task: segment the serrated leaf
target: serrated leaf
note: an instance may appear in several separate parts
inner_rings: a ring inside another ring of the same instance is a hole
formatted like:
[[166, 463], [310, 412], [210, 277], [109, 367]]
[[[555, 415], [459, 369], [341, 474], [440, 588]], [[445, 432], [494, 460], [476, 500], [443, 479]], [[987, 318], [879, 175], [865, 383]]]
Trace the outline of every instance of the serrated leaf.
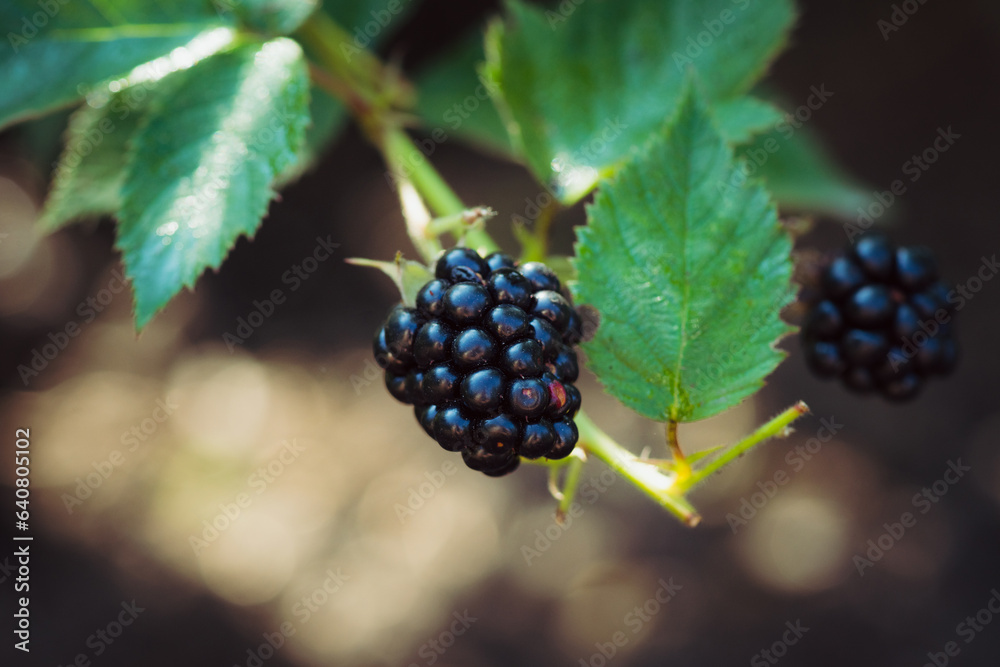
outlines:
[[[679, 102], [688, 68], [696, 71], [710, 103], [732, 100], [746, 93], [784, 43], [794, 15], [789, 0], [745, 3], [745, 9], [729, 0], [589, 0], [568, 14], [530, 7], [517, 0], [510, 0], [508, 22], [494, 24], [487, 35], [485, 75], [495, 84], [497, 101], [513, 142], [537, 178], [568, 204], [580, 199], [672, 116]], [[724, 127], [733, 136], [742, 137], [760, 120], [753, 117], [749, 126]]]
[[299, 148], [296, 160], [280, 174], [274, 185], [279, 188], [298, 179], [317, 163], [325, 150], [343, 126], [346, 116], [343, 106], [323, 90], [313, 86], [310, 91], [309, 113], [310, 123], [304, 140]]
[[136, 88], [126, 87], [94, 104], [85, 104], [73, 114], [66, 132], [67, 140], [54, 174], [52, 186], [39, 221], [48, 232], [72, 222], [92, 216], [116, 214], [121, 204], [121, 188], [125, 180], [128, 145], [159, 82], [149, 81]]
[[416, 112], [425, 121], [427, 132], [442, 131], [447, 136], [454, 136], [504, 156], [513, 156], [513, 151], [508, 134], [490, 96], [485, 82], [478, 76], [478, 69], [485, 59], [481, 35], [477, 32], [467, 37], [428, 66], [415, 80], [419, 94]]
[[793, 298], [789, 238], [778, 223], [776, 212], [765, 191], [757, 182], [729, 185], [738, 166], [703, 102], [691, 95], [665, 131], [658, 132], [645, 151], [602, 187], [588, 211], [588, 226], [579, 228], [576, 258], [578, 299], [598, 309], [602, 320], [592, 341], [584, 345], [590, 368], [609, 391], [629, 407], [654, 420], [690, 421], [713, 416], [755, 392], [784, 356], [773, 344], [791, 329], [779, 319], [779, 310]]
[[858, 209], [867, 207], [871, 199], [871, 190], [866, 190], [836, 164], [813, 132], [807, 127], [795, 128], [787, 123], [759, 136], [738, 151], [755, 171], [755, 175], [763, 179], [772, 195], [784, 210], [824, 213], [852, 219], [856, 217]]
[[271, 186], [276, 176], [294, 161], [308, 122], [308, 76], [301, 50], [293, 40], [279, 38], [263, 44], [248, 44], [205, 60], [162, 81], [148, 111], [146, 121], [132, 141], [128, 159], [128, 175], [123, 186], [117, 244], [134, 287], [137, 326], [141, 329], [182, 287], [190, 287], [206, 268], [218, 268], [238, 236], [254, 234], [274, 194]]
[[717, 103], [714, 108], [714, 113], [719, 129], [729, 142], [736, 145], [751, 141], [755, 135], [773, 128], [785, 118], [783, 112], [771, 103], [751, 96], [745, 96]]
[[[203, 0], [174, 0], [169, 3], [155, 3], [126, 0], [111, 2], [92, 0], [53, 1], [47, 12], [37, 0], [15, 0], [0, 3], [0, 22], [8, 31], [0, 46], [0, 127], [22, 119], [43, 113], [76, 100], [89, 88], [112, 77], [127, 74], [132, 68], [186, 45], [198, 36], [230, 24], [227, 18]], [[232, 36], [217, 39], [217, 48], [223, 47]], [[178, 51], [176, 59], [183, 62], [187, 55]]]

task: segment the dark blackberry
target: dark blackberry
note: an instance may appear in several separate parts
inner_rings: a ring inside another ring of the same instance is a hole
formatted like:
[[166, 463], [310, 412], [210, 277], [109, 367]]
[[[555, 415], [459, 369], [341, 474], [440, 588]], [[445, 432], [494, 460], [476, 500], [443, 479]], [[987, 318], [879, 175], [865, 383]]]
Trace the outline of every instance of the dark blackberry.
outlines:
[[470, 283], [458, 283], [448, 289], [443, 297], [444, 313], [445, 317], [456, 325], [462, 326], [477, 323], [492, 305], [492, 300], [486, 289], [478, 284]]
[[495, 252], [486, 256], [485, 260], [491, 271], [495, 272], [499, 269], [504, 268], [514, 268], [516, 265], [516, 261], [510, 256], [501, 252]]
[[841, 334], [844, 325], [843, 318], [839, 309], [832, 301], [824, 300], [816, 304], [809, 313], [805, 326], [813, 335], [822, 340], [834, 340]]
[[538, 262], [528, 262], [518, 268], [522, 275], [529, 280], [535, 292], [543, 291], [547, 290], [557, 292], [561, 291], [562, 286], [560, 281], [554, 272], [547, 266]]
[[953, 369], [957, 359], [957, 348], [953, 332], [954, 307], [948, 287], [938, 279], [933, 257], [926, 248], [894, 247], [884, 236], [873, 234], [860, 239], [855, 246], [832, 260], [822, 272], [818, 292], [809, 302], [809, 310], [804, 318], [802, 340], [808, 365], [816, 374], [826, 377], [838, 376], [850, 389], [862, 393], [877, 391], [890, 400], [903, 401], [916, 396], [926, 379], [934, 375], [945, 375]]
[[570, 400], [570, 397], [565, 385], [560, 381], [551, 373], [546, 373], [542, 376], [542, 380], [546, 385], [549, 391], [549, 403], [548, 414], [552, 417], [560, 417], [566, 410]]
[[463, 403], [475, 412], [488, 414], [498, 410], [503, 403], [504, 397], [504, 379], [502, 373], [495, 368], [489, 367], [472, 372], [463, 379], [461, 386], [461, 398]]
[[521, 428], [518, 420], [508, 414], [500, 414], [477, 423], [473, 431], [473, 438], [475, 443], [483, 447], [487, 452], [499, 454], [508, 451], [515, 451], [521, 440]]
[[500, 477], [508, 474], [517, 469], [520, 465], [520, 457], [516, 455], [510, 457], [508, 462], [490, 470], [484, 470], [483, 474], [492, 477]]
[[515, 462], [519, 460], [517, 453], [512, 447], [500, 452], [489, 450], [481, 444], [476, 444], [462, 450], [462, 456], [465, 463], [470, 469], [477, 470], [491, 476], [496, 476], [510, 471]]
[[583, 321], [579, 313], [576, 309], [571, 309], [569, 321], [563, 337], [565, 343], [572, 346], [578, 344], [583, 338]]
[[929, 320], [935, 318], [939, 310], [946, 312], [943, 306], [940, 305], [934, 295], [927, 292], [922, 292], [911, 295], [910, 302], [920, 320]]
[[403, 375], [398, 375], [388, 372], [385, 375], [385, 385], [390, 394], [399, 401], [405, 404], [412, 404], [413, 400], [411, 392], [412, 386], [408, 386], [409, 374]]
[[553, 373], [563, 382], [575, 382], [579, 376], [579, 367], [576, 352], [567, 346], [563, 346], [554, 359], [550, 362]]
[[413, 358], [413, 346], [417, 333], [423, 322], [414, 309], [397, 307], [390, 314], [383, 326], [385, 345], [388, 352], [396, 358], [404, 362], [410, 362]]
[[849, 329], [841, 339], [841, 348], [844, 359], [850, 366], [871, 366], [884, 359], [889, 350], [889, 344], [884, 334], [863, 329]]
[[822, 288], [828, 297], [838, 301], [844, 299], [865, 283], [866, 279], [862, 269], [850, 258], [845, 256], [836, 258], [825, 271], [822, 278]]
[[529, 422], [525, 425], [519, 450], [520, 455], [529, 459], [536, 459], [546, 456], [551, 451], [556, 439], [556, 433], [550, 421], [544, 418], [534, 422]]
[[888, 288], [884, 285], [870, 284], [861, 287], [848, 297], [843, 307], [845, 319], [852, 325], [869, 329], [878, 328], [891, 322], [895, 314], [895, 306]]
[[424, 401], [434, 404], [440, 404], [456, 397], [459, 384], [463, 380], [449, 365], [441, 364], [431, 368], [425, 372], [421, 386], [421, 394]]
[[923, 344], [918, 347], [916, 353], [913, 358], [915, 368], [918, 374], [925, 376], [933, 374], [937, 371], [940, 366], [943, 353], [943, 343], [941, 339], [934, 337], [929, 337]]
[[[580, 408], [581, 400], [580, 392], [574, 385], [559, 383], [558, 387], [555, 391], [550, 393], [550, 409], [547, 415], [552, 418], [568, 417], [572, 418]], [[552, 397], [554, 392], [555, 398]]]
[[867, 393], [876, 389], [876, 380], [872, 373], [871, 369], [859, 366], [855, 366], [848, 369], [843, 375], [843, 381], [848, 388], [858, 393]]
[[493, 338], [483, 330], [475, 328], [469, 328], [456, 335], [452, 344], [451, 353], [454, 364], [459, 368], [473, 368], [487, 364], [493, 359], [497, 351], [497, 344]]
[[431, 320], [423, 325], [416, 335], [413, 352], [415, 362], [420, 368], [425, 368], [435, 363], [447, 360], [454, 336], [452, 328], [440, 320]]
[[544, 290], [534, 293], [535, 301], [531, 310], [532, 314], [549, 322], [562, 335], [566, 330], [569, 323], [571, 307], [568, 302], [560, 293], [549, 290]]
[[489, 278], [489, 291], [497, 304], [511, 304], [523, 309], [529, 308], [532, 303], [533, 288], [531, 282], [515, 269], [503, 268], [496, 270]]
[[565, 383], [564, 385], [567, 395], [567, 404], [564, 410], [564, 416], [571, 418], [574, 417], [581, 407], [582, 403], [582, 395], [579, 389], [573, 384]]
[[438, 412], [438, 407], [432, 404], [430, 405], [421, 405], [415, 407], [414, 412], [417, 420], [428, 435], [433, 438], [435, 437], [433, 426], [433, 422]]
[[900, 348], [894, 347], [887, 352], [886, 357], [875, 366], [872, 370], [872, 376], [877, 383], [881, 384], [885, 384], [901, 376], [912, 372], [914, 368], [914, 363], [911, 359], [907, 358]]
[[807, 341], [805, 349], [807, 362], [812, 370], [817, 374], [824, 377], [833, 377], [843, 372], [845, 365], [837, 343], [821, 341], [814, 341], [810, 343]]
[[915, 292], [929, 286], [937, 277], [933, 257], [928, 249], [921, 247], [908, 248], [904, 247], [896, 250], [896, 284], [910, 292]]
[[385, 328], [380, 328], [373, 340], [373, 352], [375, 359], [379, 366], [389, 372], [399, 374], [403, 374], [408, 371], [410, 364], [403, 360], [398, 358], [389, 351], [387, 346]]
[[531, 319], [529, 323], [532, 327], [534, 332], [533, 338], [542, 346], [543, 359], [550, 359], [554, 358], [562, 347], [562, 342], [559, 332], [546, 320], [536, 317]]
[[539, 417], [546, 412], [549, 402], [549, 393], [547, 385], [539, 378], [522, 378], [510, 383], [507, 394], [507, 404], [512, 414], [520, 417], [529, 418]]
[[483, 324], [484, 328], [498, 341], [508, 342], [527, 337], [533, 333], [528, 314], [522, 309], [511, 304], [502, 304], [495, 307], [486, 314]]
[[462, 409], [456, 405], [447, 405], [438, 410], [433, 420], [433, 436], [443, 448], [449, 451], [459, 451], [473, 444], [473, 422], [464, 414]]
[[540, 374], [543, 368], [543, 347], [537, 340], [527, 339], [511, 345], [504, 349], [500, 356], [499, 367], [508, 375], [514, 377], [534, 377]]
[[435, 277], [418, 291], [414, 308], [398, 306], [392, 310], [373, 340], [373, 350], [380, 366], [385, 369], [385, 385], [395, 399], [415, 405], [414, 414], [424, 430], [446, 450], [460, 452], [467, 466], [491, 476], [505, 475], [518, 467], [521, 458], [561, 458], [570, 455], [579, 437], [573, 419], [581, 404], [581, 394], [574, 384], [580, 372], [574, 345], [583, 338], [583, 319], [573, 307], [569, 292], [550, 268], [534, 262], [519, 266], [512, 257], [495, 252], [484, 259], [467, 247], [445, 251], [435, 265]]
[[485, 278], [490, 274], [490, 267], [480, 255], [470, 248], [454, 248], [447, 251], [438, 259], [435, 269], [435, 275], [438, 279], [447, 280], [452, 280], [452, 274], [456, 268], [464, 267]]
[[894, 338], [902, 340], [911, 338], [920, 328], [920, 319], [915, 308], [909, 304], [903, 303], [897, 309], [891, 331]]
[[853, 248], [853, 256], [857, 263], [868, 277], [875, 280], [886, 281], [891, 279], [895, 263], [895, 252], [888, 240], [880, 234], [870, 234], [861, 238]]
[[552, 448], [547, 456], [550, 459], [561, 459], [569, 456], [575, 447], [579, 437], [577, 426], [570, 418], [563, 418], [553, 422], [553, 426], [556, 436], [555, 441]]
[[443, 298], [446, 291], [452, 284], [448, 281], [436, 279], [429, 282], [421, 288], [416, 297], [416, 306], [421, 313], [428, 317], [441, 317], [444, 312]]

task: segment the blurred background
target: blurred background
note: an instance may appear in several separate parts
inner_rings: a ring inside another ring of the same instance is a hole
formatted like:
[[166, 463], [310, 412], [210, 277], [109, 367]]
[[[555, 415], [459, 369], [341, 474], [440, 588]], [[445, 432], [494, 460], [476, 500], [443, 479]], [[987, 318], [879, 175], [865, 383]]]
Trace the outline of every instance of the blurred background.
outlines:
[[[119, 291], [112, 225], [105, 219], [40, 238], [34, 225], [66, 118], [65, 113], [0, 134], [0, 417], [8, 440], [16, 428], [32, 429], [32, 652], [13, 664], [70, 665], [81, 655], [99, 665], [564, 665], [620, 666], [764, 664], [917, 666], [927, 664], [997, 665], [1000, 651], [1000, 585], [1000, 473], [997, 330], [1000, 281], [987, 282], [958, 316], [961, 367], [905, 407], [853, 396], [808, 374], [793, 338], [783, 344], [792, 353], [759, 395], [721, 418], [682, 427], [681, 439], [690, 449], [731, 441], [800, 398], [814, 410], [788, 439], [772, 441], [694, 495], [705, 522], [695, 530], [684, 528], [597, 462], [586, 467], [581, 515], [557, 527], [543, 469], [527, 467], [500, 481], [472, 473], [422, 434], [409, 411], [389, 397], [370, 357], [370, 336], [397, 296], [382, 274], [344, 264], [345, 257], [390, 258], [397, 249], [413, 254], [378, 155], [349, 127], [310, 173], [283, 191], [254, 241], [240, 240], [223, 268], [174, 301], [136, 340], [128, 291]], [[836, 2], [800, 1], [801, 15], [791, 47], [774, 65], [770, 82], [795, 107], [821, 84], [834, 94], [808, 121], [848, 172], [881, 191], [948, 126], [961, 137], [902, 196], [887, 217], [895, 241], [934, 247], [947, 282], [966, 283], [1000, 247], [996, 216], [997, 115], [1000, 85], [1000, 10], [990, 2], [926, 2], [886, 41], [877, 24], [894, 10], [890, 2]], [[507, 220], [541, 192], [525, 170], [447, 141], [432, 158], [467, 202], [490, 204]], [[380, 50], [412, 73], [499, 8], [497, 2], [425, 0]], [[635, 450], [662, 445], [662, 429], [622, 408], [586, 373], [580, 385], [594, 419]], [[327, 236], [340, 247], [241, 344], [227, 347], [223, 339]], [[27, 385], [18, 370], [72, 322], [82, 329]], [[833, 250], [847, 241], [839, 221], [821, 219], [799, 245]], [[565, 212], [554, 227], [555, 250], [568, 254], [583, 206]], [[13, 465], [7, 456], [0, 465], [0, 498], [13, 498]], [[6, 560], [0, 563], [4, 605], [11, 605], [15, 575]], [[917, 520], [901, 534], [894, 526], [907, 511]], [[823, 424], [837, 424], [835, 437], [820, 443]], [[0, 536], [9, 545], [13, 526], [4, 519]]]

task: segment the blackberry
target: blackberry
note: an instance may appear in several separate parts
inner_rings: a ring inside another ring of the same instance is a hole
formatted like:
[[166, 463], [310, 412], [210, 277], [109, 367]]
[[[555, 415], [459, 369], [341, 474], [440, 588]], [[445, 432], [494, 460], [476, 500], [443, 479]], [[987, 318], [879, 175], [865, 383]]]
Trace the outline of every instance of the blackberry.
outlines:
[[537, 341], [529, 338], [512, 344], [503, 351], [499, 365], [508, 375], [522, 377], [533, 377], [538, 375], [543, 368], [543, 346]]
[[385, 371], [385, 385], [392, 396], [403, 403], [415, 405], [414, 414], [424, 431], [448, 451], [460, 452], [466, 465], [489, 476], [504, 476], [518, 467], [521, 459], [564, 458], [574, 450], [579, 437], [573, 418], [581, 405], [581, 394], [574, 384], [580, 374], [575, 345], [582, 339], [583, 321], [564, 285], [550, 268], [534, 261], [521, 265], [504, 253], [493, 253], [484, 258], [468, 248], [457, 248], [444, 252], [435, 265], [434, 277], [418, 291], [414, 307], [395, 306], [372, 341], [376, 360]]
[[[801, 339], [809, 367], [819, 376], [839, 377], [849, 389], [859, 393], [878, 392], [890, 400], [903, 401], [915, 397], [930, 376], [950, 374], [957, 362], [957, 347], [953, 334], [953, 307], [949, 300], [949, 287], [939, 279], [931, 252], [923, 247], [894, 247], [884, 235], [868, 234], [850, 248], [833, 258], [823, 271], [814, 294], [806, 299], [809, 308], [804, 320]], [[571, 376], [564, 367], [563, 376]]]

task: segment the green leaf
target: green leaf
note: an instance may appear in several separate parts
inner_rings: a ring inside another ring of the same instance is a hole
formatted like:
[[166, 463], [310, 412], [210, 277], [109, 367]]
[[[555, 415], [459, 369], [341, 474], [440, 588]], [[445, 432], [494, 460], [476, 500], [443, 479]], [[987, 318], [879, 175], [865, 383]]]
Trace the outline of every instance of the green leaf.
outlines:
[[317, 163], [326, 149], [342, 127], [346, 118], [343, 106], [323, 90], [313, 85], [310, 92], [309, 115], [311, 122], [307, 129], [305, 139], [299, 148], [296, 160], [280, 174], [275, 184], [279, 188], [298, 179]]
[[765, 181], [772, 195], [782, 208], [796, 211], [824, 213], [852, 219], [856, 217], [858, 208], [867, 207], [871, 197], [871, 189], [865, 189], [836, 165], [814, 133], [807, 127], [796, 128], [786, 123], [767, 133], [757, 136], [753, 142], [737, 151], [746, 159], [747, 168]]
[[[542, 10], [511, 0], [507, 23], [494, 23], [487, 35], [485, 76], [495, 84], [498, 104], [514, 144], [538, 179], [549, 186], [567, 204], [585, 196], [600, 178], [608, 174], [672, 116], [680, 100], [687, 69], [695, 69], [709, 102], [720, 102], [738, 98], [748, 90], [783, 45], [794, 16], [789, 0], [745, 3], [745, 8], [731, 0], [589, 0], [568, 14]], [[724, 126], [730, 136], [742, 137], [761, 121], [754, 113], [749, 126]]]
[[602, 319], [593, 340], [584, 345], [591, 369], [609, 391], [629, 407], [654, 420], [692, 421], [715, 415], [754, 393], [784, 356], [773, 344], [791, 329], [779, 319], [779, 310], [792, 300], [790, 240], [778, 222], [776, 212], [765, 190], [756, 182], [730, 186], [731, 175], [739, 168], [703, 102], [690, 96], [668, 128], [657, 133], [645, 151], [600, 189], [588, 211], [589, 225], [579, 229], [577, 246], [578, 298], [598, 310]]
[[755, 135], [773, 128], [785, 118], [783, 112], [771, 103], [749, 96], [744, 96], [716, 104], [714, 110], [715, 117], [720, 130], [725, 138], [732, 144], [743, 144], [752, 140]]
[[469, 36], [429, 65], [417, 78], [415, 83], [419, 93], [417, 112], [426, 124], [426, 130], [433, 137], [435, 132], [440, 131], [447, 137], [454, 136], [503, 156], [511, 156], [513, 152], [508, 133], [490, 97], [486, 82], [478, 75], [477, 70], [485, 59], [481, 35], [477, 32]]
[[271, 186], [277, 174], [294, 162], [308, 123], [308, 76], [301, 50], [293, 40], [279, 38], [263, 44], [247, 44], [229, 52], [218, 54], [161, 81], [146, 119], [131, 143], [126, 181], [123, 186], [117, 245], [122, 251], [127, 275], [132, 279], [135, 293], [137, 326], [141, 329], [182, 287], [191, 287], [205, 268], [218, 268], [239, 235], [253, 235], [274, 194]]
[[111, 95], [84, 105], [72, 115], [67, 132], [67, 141], [54, 174], [53, 183], [40, 219], [42, 226], [51, 231], [78, 220], [94, 216], [116, 214], [121, 204], [121, 188], [126, 178], [126, 165], [129, 142], [136, 131], [159, 82], [149, 81], [135, 87], [126, 87]]
[[52, 0], [46, 3], [35, 0], [9, 0], [0, 4], [0, 25], [7, 27], [8, 33], [0, 48], [0, 127], [73, 102], [92, 86], [113, 77], [126, 74], [136, 66], [169, 53], [173, 56], [161, 64], [162, 74], [190, 63], [193, 54], [184, 50], [174, 51], [200, 36], [200, 50], [218, 50], [231, 41], [233, 32], [223, 27], [228, 21], [203, 0], [172, 0], [169, 4], [126, 0], [111, 2], [107, 0]]
[[318, 6], [317, 0], [212, 0], [220, 12], [231, 11], [235, 13], [241, 22], [256, 31], [275, 36], [289, 34], [298, 28]]

